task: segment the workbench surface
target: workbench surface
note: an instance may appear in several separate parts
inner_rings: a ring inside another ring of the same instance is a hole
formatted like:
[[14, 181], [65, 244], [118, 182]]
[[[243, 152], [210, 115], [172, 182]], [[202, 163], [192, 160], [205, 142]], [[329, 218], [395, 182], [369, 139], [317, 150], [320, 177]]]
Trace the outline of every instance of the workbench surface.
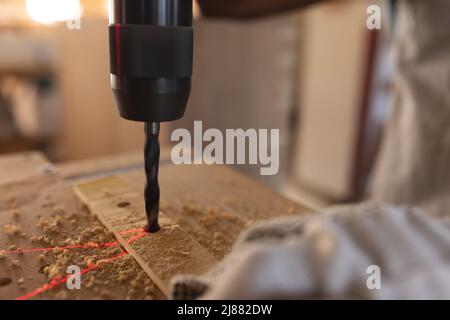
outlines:
[[[164, 295], [130, 255], [125, 252], [111, 233], [81, 203], [74, 194], [72, 184], [113, 176], [117, 176], [136, 192], [142, 193], [145, 182], [141, 153], [135, 153], [75, 162], [52, 166], [41, 153], [31, 152], [0, 157], [0, 299], [163, 299]], [[167, 152], [162, 152], [160, 175], [161, 199], [161, 211], [215, 257], [219, 261], [228, 253], [240, 232], [258, 221], [282, 216], [308, 213], [310, 209], [288, 200], [262, 185], [225, 166], [175, 166], [171, 164]], [[81, 290], [69, 290], [66, 283], [68, 279], [67, 266], [79, 266], [82, 273]], [[130, 230], [129, 239], [139, 235]]]

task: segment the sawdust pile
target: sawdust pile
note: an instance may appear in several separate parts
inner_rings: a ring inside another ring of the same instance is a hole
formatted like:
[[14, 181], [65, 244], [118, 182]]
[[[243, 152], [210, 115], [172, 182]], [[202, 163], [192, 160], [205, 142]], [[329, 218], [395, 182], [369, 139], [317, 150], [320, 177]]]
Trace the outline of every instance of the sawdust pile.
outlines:
[[[117, 245], [110, 248], [98, 249], [98, 244], [116, 242], [113, 234], [108, 230], [89, 212], [85, 211], [82, 216], [72, 213], [66, 219], [71, 220], [80, 220], [89, 221], [89, 226], [79, 226], [77, 235], [67, 237], [61, 242], [62, 246], [75, 246], [84, 243], [93, 248], [73, 250], [55, 248], [50, 254], [54, 259], [53, 263], [45, 265], [45, 258], [43, 272], [50, 279], [65, 272], [69, 266], [75, 265], [85, 270], [93, 265], [99, 268], [91, 271], [84, 276], [82, 286], [83, 290], [89, 291], [92, 299], [112, 299], [116, 298], [127, 299], [163, 299], [163, 295], [130, 255], [124, 256], [112, 261], [108, 261], [124, 252], [121, 246]], [[64, 220], [61, 216], [57, 216], [52, 220], [44, 223], [42, 227], [47, 237], [59, 230], [53, 227], [62, 225]], [[55, 293], [58, 299], [77, 298], [77, 293], [69, 292], [63, 287]]]

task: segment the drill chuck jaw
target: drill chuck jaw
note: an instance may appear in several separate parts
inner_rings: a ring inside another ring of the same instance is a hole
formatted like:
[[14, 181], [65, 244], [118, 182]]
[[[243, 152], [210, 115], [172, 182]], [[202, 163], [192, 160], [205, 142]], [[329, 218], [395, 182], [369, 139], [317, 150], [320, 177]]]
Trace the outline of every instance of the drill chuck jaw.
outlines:
[[112, 0], [111, 23], [109, 27], [110, 51], [111, 84], [121, 116], [129, 120], [147, 122], [160, 122], [180, 119], [184, 114], [190, 93], [193, 64], [192, 0]]

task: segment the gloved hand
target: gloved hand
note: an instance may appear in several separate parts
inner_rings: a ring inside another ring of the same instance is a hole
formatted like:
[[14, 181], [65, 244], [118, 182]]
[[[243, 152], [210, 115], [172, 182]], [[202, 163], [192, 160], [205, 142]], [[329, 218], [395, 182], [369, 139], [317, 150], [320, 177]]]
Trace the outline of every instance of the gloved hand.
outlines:
[[202, 278], [178, 275], [172, 282], [172, 294], [174, 299], [191, 299], [195, 298], [212, 299], [347, 299], [450, 299], [450, 228], [441, 221], [435, 220], [419, 209], [370, 203], [360, 205], [334, 207], [314, 216], [279, 219], [258, 224], [242, 234], [229, 255], [209, 274]]

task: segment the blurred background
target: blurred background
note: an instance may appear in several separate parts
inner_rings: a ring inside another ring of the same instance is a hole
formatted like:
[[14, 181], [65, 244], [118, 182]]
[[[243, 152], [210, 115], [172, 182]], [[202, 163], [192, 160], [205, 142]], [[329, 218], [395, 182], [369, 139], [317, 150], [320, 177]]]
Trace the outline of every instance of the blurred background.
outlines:
[[[205, 128], [280, 128], [280, 174], [274, 177], [260, 177], [259, 167], [243, 166], [238, 169], [265, 183], [285, 195], [317, 208], [333, 203], [359, 200], [365, 190], [378, 148], [381, 133], [389, 111], [389, 81], [392, 68], [390, 60], [388, 10], [383, 7], [385, 1], [343, 0], [312, 6], [308, 9], [262, 19], [243, 21], [204, 19], [196, 6], [195, 37], [195, 67], [192, 92], [186, 118], [164, 126], [160, 142], [168, 149], [171, 130], [178, 127], [192, 128], [194, 120], [202, 120]], [[108, 25], [108, 0], [0, 0], [0, 154], [30, 150], [42, 150], [52, 162], [63, 162], [142, 150], [144, 138], [142, 124], [122, 120], [118, 115], [110, 87], [109, 76]], [[381, 31], [371, 31], [366, 28], [367, 6], [378, 3], [383, 8], [383, 27]]]

